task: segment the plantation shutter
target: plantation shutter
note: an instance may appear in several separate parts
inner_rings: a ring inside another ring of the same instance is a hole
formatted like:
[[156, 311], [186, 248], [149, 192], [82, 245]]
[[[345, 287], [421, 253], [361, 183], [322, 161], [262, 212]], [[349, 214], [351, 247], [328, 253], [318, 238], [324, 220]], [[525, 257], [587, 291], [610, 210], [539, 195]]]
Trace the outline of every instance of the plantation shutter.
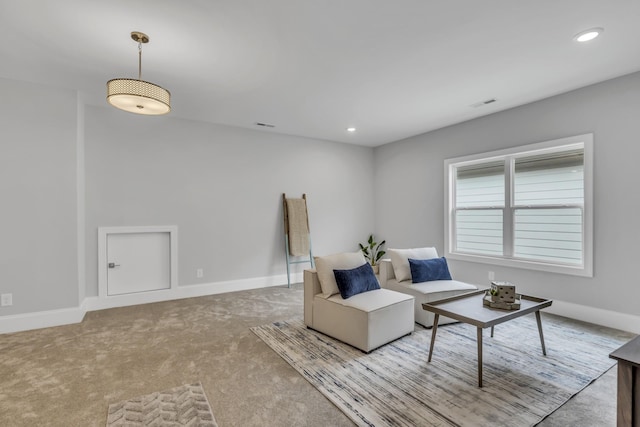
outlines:
[[505, 162], [502, 160], [458, 167], [456, 171], [456, 196], [455, 239], [456, 249], [463, 252], [490, 254], [503, 256], [503, 221], [505, 198]]
[[571, 264], [581, 264], [583, 255], [583, 237], [584, 177], [584, 155], [582, 149], [555, 153], [549, 153], [515, 159], [514, 189], [514, 257]]

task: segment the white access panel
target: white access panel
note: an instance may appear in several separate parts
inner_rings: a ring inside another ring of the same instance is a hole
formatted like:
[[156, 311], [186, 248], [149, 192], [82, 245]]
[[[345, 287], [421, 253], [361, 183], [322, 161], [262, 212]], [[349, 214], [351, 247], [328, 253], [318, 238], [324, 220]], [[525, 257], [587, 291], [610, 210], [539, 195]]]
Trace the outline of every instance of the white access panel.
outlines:
[[143, 233], [109, 234], [107, 238], [107, 295], [116, 295], [164, 289], [170, 289], [170, 236], [168, 232], [159, 233]]
[[173, 226], [158, 227], [99, 227], [99, 296], [104, 297], [123, 296], [147, 292], [161, 291], [173, 288], [177, 281], [177, 227]]

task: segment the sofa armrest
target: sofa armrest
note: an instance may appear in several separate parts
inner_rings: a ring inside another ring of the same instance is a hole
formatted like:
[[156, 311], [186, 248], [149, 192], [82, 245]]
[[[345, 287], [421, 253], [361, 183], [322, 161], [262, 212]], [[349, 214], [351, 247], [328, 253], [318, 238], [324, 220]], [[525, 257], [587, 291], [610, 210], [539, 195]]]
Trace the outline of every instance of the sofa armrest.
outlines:
[[316, 295], [322, 293], [322, 292], [316, 269], [308, 269], [304, 271], [304, 322], [306, 326], [313, 327], [313, 300]]
[[393, 267], [390, 259], [382, 259], [378, 262], [379, 268], [379, 281], [381, 287], [386, 287], [387, 281], [391, 279], [395, 278]]

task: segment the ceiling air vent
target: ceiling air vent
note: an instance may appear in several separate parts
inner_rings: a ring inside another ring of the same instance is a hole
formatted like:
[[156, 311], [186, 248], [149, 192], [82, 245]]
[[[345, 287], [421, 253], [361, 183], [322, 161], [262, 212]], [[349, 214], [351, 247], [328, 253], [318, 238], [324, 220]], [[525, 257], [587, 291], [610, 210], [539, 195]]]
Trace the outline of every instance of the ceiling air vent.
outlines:
[[494, 103], [498, 100], [494, 98], [486, 100], [470, 105], [472, 106], [470, 107], [476, 108], [484, 106], [489, 104]]

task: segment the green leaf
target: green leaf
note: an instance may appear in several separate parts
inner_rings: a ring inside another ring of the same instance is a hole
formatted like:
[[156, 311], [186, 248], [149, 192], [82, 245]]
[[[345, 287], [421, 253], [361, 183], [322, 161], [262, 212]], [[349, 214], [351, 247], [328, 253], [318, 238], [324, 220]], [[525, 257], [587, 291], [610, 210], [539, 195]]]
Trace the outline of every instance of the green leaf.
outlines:
[[386, 242], [384, 239], [381, 243], [377, 243], [374, 238], [373, 234], [370, 234], [367, 240], [367, 245], [360, 243], [358, 244], [360, 249], [364, 256], [369, 262], [372, 266], [376, 265], [376, 261], [380, 260], [386, 252], [380, 249]]

